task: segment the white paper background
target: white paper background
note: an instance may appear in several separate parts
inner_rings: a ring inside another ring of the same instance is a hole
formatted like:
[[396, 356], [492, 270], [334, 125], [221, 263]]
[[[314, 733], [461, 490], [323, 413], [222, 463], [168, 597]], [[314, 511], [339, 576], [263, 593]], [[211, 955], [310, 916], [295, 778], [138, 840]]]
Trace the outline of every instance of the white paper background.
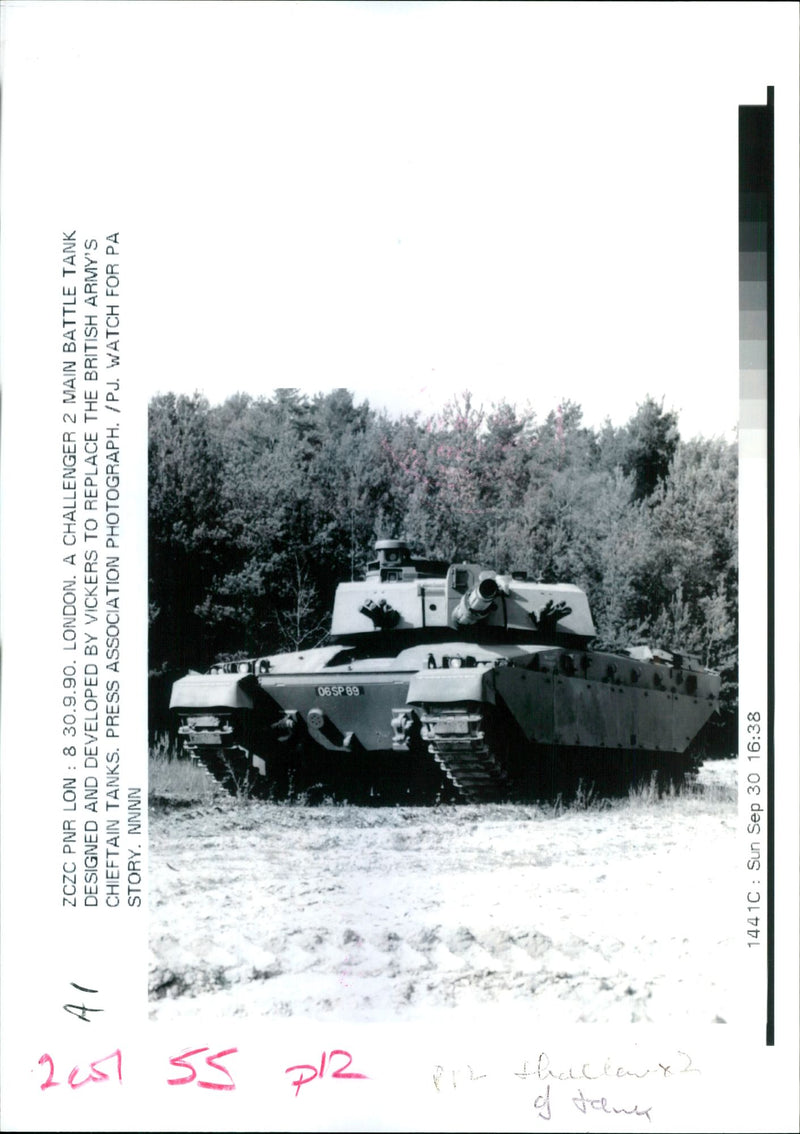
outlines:
[[[3, 8], [2, 262], [3, 940], [3, 1125], [20, 1129], [319, 1128], [528, 1128], [532, 1108], [499, 1088], [471, 1096], [430, 1097], [430, 1065], [469, 1059], [473, 1034], [458, 1020], [443, 1038], [406, 1027], [353, 1027], [348, 1038], [385, 1071], [336, 1112], [328, 1100], [287, 1102], [283, 1072], [286, 1029], [311, 1051], [348, 1044], [319, 1025], [207, 1024], [196, 1042], [247, 1049], [237, 1095], [188, 1102], [164, 1096], [163, 1055], [174, 1039], [145, 1024], [145, 922], [108, 915], [88, 935], [74, 934], [53, 890], [53, 825], [59, 825], [58, 772], [50, 747], [58, 744], [58, 593], [59, 251], [62, 230], [98, 236], [120, 231], [124, 289], [125, 442], [127, 592], [125, 757], [130, 777], [146, 783], [146, 402], [154, 391], [202, 389], [214, 402], [241, 388], [256, 395], [284, 385], [312, 392], [341, 385], [393, 412], [439, 410], [449, 395], [470, 388], [479, 401], [530, 401], [541, 418], [566, 397], [583, 405], [587, 424], [624, 423], [648, 392], [679, 412], [682, 435], [734, 435], [738, 400], [737, 107], [776, 92], [777, 271], [778, 616], [779, 904], [777, 1048], [762, 1047], [761, 975], [743, 954], [743, 1012], [755, 1025], [691, 1036], [585, 1030], [532, 1039], [536, 1020], [489, 1021], [476, 1030], [503, 1067], [545, 1040], [569, 1061], [598, 1053], [645, 1059], [691, 1045], [705, 1069], [700, 1086], [658, 1093], [658, 1129], [792, 1129], [796, 1120], [797, 786], [797, 8], [791, 4], [662, 4], [80, 3], [6, 3]], [[76, 1027], [62, 1011], [64, 986], [85, 967], [106, 991], [105, 1037], [132, 1053], [124, 1103], [108, 1095], [39, 1090], [43, 1050], [77, 1062]], [[763, 526], [742, 515], [742, 555], [761, 562]], [[758, 620], [744, 619], [742, 649], [762, 658]]]

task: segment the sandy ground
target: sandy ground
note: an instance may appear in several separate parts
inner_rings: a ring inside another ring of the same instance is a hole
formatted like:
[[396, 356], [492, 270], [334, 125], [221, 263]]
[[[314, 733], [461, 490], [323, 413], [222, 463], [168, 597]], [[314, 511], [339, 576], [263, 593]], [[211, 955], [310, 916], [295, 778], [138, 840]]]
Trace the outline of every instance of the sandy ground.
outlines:
[[735, 761], [705, 765], [695, 794], [670, 799], [621, 801], [610, 807], [554, 814], [553, 807], [498, 805], [373, 809], [344, 806], [301, 807], [220, 799], [210, 804], [152, 812], [150, 857], [151, 1017], [162, 1021], [191, 1015], [307, 1017], [352, 1021], [433, 1019], [455, 1008], [534, 1006], [539, 1023], [732, 1022], [735, 1000]]

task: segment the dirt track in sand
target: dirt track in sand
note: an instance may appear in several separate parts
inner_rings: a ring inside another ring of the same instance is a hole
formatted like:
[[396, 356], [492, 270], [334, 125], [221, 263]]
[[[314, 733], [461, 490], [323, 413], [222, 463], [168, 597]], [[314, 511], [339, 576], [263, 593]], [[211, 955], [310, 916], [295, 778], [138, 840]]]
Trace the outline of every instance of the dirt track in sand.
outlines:
[[735, 761], [704, 767], [696, 793], [654, 802], [642, 799], [560, 814], [537, 806], [498, 805], [373, 809], [345, 806], [300, 807], [219, 799], [208, 804], [153, 811], [150, 821], [151, 1016], [162, 1021], [186, 1015], [307, 1017], [355, 1020], [421, 1020], [474, 1005], [534, 1006], [540, 1023], [731, 1022], [735, 997]]

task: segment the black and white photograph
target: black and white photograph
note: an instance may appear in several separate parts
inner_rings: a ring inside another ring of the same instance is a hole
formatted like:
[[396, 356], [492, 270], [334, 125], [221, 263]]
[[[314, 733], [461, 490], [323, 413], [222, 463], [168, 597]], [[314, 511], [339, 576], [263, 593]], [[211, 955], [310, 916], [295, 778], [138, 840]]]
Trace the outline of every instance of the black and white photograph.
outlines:
[[[507, 1004], [561, 1022], [727, 1022], [737, 1009], [730, 885], [736, 865], [737, 446], [721, 436], [681, 440], [676, 416], [646, 397], [623, 427], [585, 428], [579, 405], [568, 401], [537, 422], [533, 411], [503, 403], [483, 413], [464, 394], [435, 417], [378, 413], [342, 389], [309, 399], [285, 389], [266, 399], [238, 394], [217, 407], [179, 394], [153, 398], [150, 426], [151, 707], [168, 693], [172, 719], [154, 719], [150, 776], [152, 996], [155, 1019], [199, 1011], [423, 1020], [429, 1012]], [[697, 844], [706, 847], [701, 876], [692, 860]]]
[[792, 1130], [797, 1108], [797, 729], [798, 9], [791, 4], [97, 2], [28, 0], [3, 6], [2, 484], [3, 1128], [25, 1130], [532, 1130]]

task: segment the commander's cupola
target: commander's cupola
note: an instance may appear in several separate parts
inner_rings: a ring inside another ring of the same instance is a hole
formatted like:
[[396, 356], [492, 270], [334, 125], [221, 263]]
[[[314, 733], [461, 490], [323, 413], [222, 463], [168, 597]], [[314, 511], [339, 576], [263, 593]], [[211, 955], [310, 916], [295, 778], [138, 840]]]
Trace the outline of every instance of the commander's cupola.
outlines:
[[404, 540], [390, 539], [376, 541], [375, 548], [378, 558], [367, 564], [366, 579], [383, 583], [414, 581], [418, 579], [442, 578], [446, 575], [449, 564], [445, 561], [412, 558], [408, 544]]
[[412, 561], [408, 545], [403, 540], [385, 539], [376, 542], [375, 547], [378, 559], [367, 563], [366, 578], [379, 578], [381, 582], [395, 582], [415, 579], [417, 575], [416, 567]]

